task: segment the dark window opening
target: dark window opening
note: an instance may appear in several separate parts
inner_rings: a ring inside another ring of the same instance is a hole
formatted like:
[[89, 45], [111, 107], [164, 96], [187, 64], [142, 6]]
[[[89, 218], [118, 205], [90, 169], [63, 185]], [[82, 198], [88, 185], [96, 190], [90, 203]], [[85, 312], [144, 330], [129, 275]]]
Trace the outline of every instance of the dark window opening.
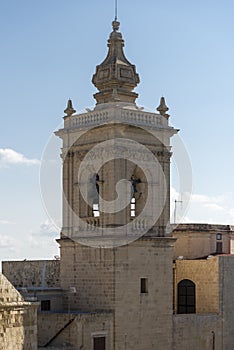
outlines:
[[132, 175], [130, 180], [132, 184], [132, 195], [133, 195], [138, 192], [137, 188], [137, 184], [141, 183], [141, 179], [137, 178], [133, 175]]
[[50, 300], [41, 300], [41, 311], [50, 311], [51, 309], [51, 305]]
[[99, 175], [97, 174], [94, 175], [95, 189], [96, 191], [94, 200], [93, 201], [93, 208], [92, 206], [93, 215], [94, 217], [98, 217], [100, 216], [99, 203]]
[[141, 278], [141, 282], [140, 285], [141, 289], [141, 293], [148, 293], [148, 279], [146, 278]]
[[94, 337], [93, 340], [94, 347], [92, 348], [95, 350], [105, 350], [106, 348], [106, 338], [104, 337]]
[[136, 178], [135, 175], [132, 175], [130, 180], [131, 182], [131, 205], [131, 218], [134, 218], [136, 215], [136, 193], [139, 193], [140, 196], [142, 194], [138, 192], [137, 186], [140, 182], [141, 184], [141, 180], [140, 178]]
[[195, 288], [195, 284], [190, 280], [185, 279], [181, 281], [178, 285], [178, 313], [181, 314], [195, 313], [196, 311], [196, 303]]
[[221, 254], [222, 254], [223, 251], [222, 246], [222, 242], [216, 242], [216, 253]]

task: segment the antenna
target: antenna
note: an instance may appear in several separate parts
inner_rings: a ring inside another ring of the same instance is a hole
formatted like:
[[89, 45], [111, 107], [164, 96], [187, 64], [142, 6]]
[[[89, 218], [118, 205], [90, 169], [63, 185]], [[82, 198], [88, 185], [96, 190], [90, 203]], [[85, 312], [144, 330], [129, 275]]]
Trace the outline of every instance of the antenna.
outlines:
[[117, 16], [118, 4], [118, 0], [115, 0], [115, 21], [117, 21]]
[[175, 202], [174, 215], [174, 223], [176, 223], [176, 218], [177, 220], [176, 216], [177, 212], [176, 210], [177, 208], [177, 203], [181, 203], [182, 206], [183, 201], [182, 200], [178, 200], [174, 199], [176, 200], [173, 202]]

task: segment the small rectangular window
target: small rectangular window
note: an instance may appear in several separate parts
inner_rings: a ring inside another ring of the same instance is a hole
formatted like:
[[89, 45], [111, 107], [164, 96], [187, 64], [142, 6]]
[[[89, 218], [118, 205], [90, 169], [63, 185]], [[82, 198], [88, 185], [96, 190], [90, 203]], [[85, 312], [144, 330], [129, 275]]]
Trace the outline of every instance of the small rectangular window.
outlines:
[[221, 254], [223, 253], [222, 248], [222, 242], [217, 242], [216, 245], [216, 253]]
[[93, 349], [96, 350], [105, 350], [106, 348], [106, 338], [104, 337], [94, 337], [93, 340], [93, 345], [94, 345]]
[[141, 287], [141, 293], [148, 293], [148, 279], [146, 278], [141, 278], [140, 289]]
[[222, 234], [217, 234], [216, 237], [217, 240], [222, 240]]
[[50, 300], [41, 300], [41, 311], [50, 311], [51, 309], [51, 307]]

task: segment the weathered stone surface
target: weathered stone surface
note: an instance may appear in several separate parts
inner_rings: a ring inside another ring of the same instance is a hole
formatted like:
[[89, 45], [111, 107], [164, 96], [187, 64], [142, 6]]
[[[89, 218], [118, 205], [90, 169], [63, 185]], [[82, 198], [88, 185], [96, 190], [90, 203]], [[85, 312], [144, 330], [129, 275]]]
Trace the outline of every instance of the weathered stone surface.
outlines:
[[232, 350], [234, 342], [234, 300], [233, 296], [234, 294], [233, 290], [234, 272], [234, 256], [229, 255], [225, 256], [219, 256], [219, 267], [220, 273], [219, 277], [220, 289], [220, 314], [223, 320], [222, 329], [222, 335], [223, 349], [228, 350]]
[[[175, 259], [182, 255], [184, 259], [194, 259], [208, 256], [217, 253], [217, 242], [222, 242], [222, 253], [228, 254], [232, 253], [233, 239], [233, 233], [232, 229], [230, 225], [223, 225], [201, 224], [178, 224], [173, 231], [173, 236], [176, 240], [174, 254]], [[217, 236], [219, 233], [221, 236], [221, 240], [217, 240]]]
[[[216, 349], [218, 350], [222, 349], [223, 335], [222, 332], [222, 317], [219, 315], [208, 315], [190, 314], [185, 315], [173, 315], [173, 350], [188, 350], [186, 349], [197, 350], [195, 349], [204, 350]], [[232, 346], [228, 348], [223, 348], [224, 349], [232, 350]]]
[[179, 282], [186, 279], [192, 280], [196, 286], [196, 314], [207, 314], [214, 313], [218, 314], [220, 310], [219, 299], [220, 301], [220, 287], [219, 289], [220, 280], [219, 257], [213, 257], [209, 259], [189, 260], [176, 260], [175, 265], [175, 282], [174, 291], [175, 289], [174, 298], [175, 311], [177, 314], [177, 287]]
[[22, 297], [19, 293], [1, 273], [0, 276], [0, 350], [24, 350], [26, 349], [37, 350], [37, 309], [38, 305], [27, 302], [24, 301]]
[[16, 288], [39, 287], [45, 288], [56, 287], [60, 287], [60, 260], [40, 260], [30, 261], [24, 260], [26, 261], [18, 261], [2, 262], [2, 272]]
[[102, 335], [106, 337], [106, 349], [112, 349], [113, 339], [113, 317], [112, 313], [82, 313], [74, 312], [72, 313], [50, 314], [46, 315], [40, 314], [38, 316], [39, 340], [39, 349], [66, 349], [70, 350], [83, 349], [93, 349], [93, 337]]

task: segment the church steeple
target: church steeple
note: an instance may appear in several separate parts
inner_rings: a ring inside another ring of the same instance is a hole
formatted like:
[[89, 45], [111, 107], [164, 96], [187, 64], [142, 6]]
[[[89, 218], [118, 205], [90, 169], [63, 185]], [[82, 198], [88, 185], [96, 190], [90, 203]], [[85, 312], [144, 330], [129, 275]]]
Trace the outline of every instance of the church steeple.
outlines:
[[92, 82], [99, 91], [94, 96], [98, 104], [117, 102], [134, 103], [139, 94], [133, 92], [134, 89], [140, 81], [139, 76], [136, 71], [135, 65], [132, 65], [126, 58], [123, 51], [124, 41], [120, 32], [118, 31], [120, 23], [116, 20], [112, 21], [113, 30], [108, 41], [108, 53], [106, 59], [101, 64], [96, 67], [96, 71], [92, 78]]

